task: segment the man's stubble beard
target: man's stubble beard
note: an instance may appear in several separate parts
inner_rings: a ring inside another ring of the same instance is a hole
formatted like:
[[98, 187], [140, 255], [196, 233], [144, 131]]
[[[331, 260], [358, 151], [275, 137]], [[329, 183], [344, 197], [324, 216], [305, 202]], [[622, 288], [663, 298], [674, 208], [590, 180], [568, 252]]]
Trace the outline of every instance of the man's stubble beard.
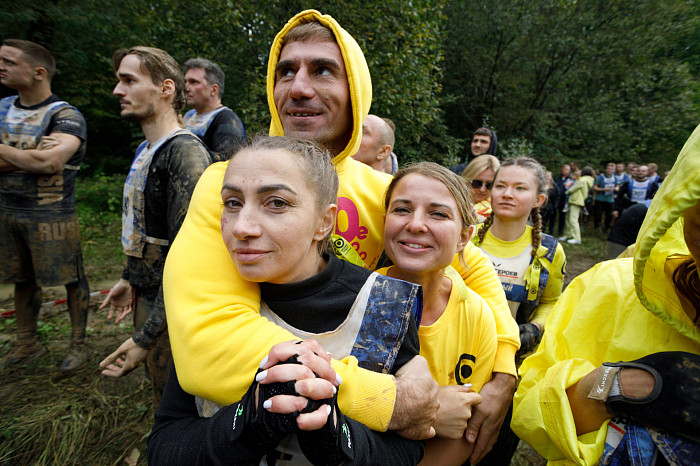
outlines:
[[141, 123], [147, 122], [155, 118], [156, 114], [155, 107], [153, 103], [149, 103], [146, 108], [142, 113], [130, 112], [122, 112], [121, 116], [126, 120], [134, 122]]

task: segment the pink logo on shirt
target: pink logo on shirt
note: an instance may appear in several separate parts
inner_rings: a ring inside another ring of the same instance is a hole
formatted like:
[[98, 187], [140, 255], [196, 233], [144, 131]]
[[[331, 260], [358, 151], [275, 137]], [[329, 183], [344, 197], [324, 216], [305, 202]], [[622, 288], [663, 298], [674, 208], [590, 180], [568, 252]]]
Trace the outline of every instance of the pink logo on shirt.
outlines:
[[[338, 197], [338, 215], [336, 223], [335, 233], [341, 236], [356, 249], [362, 259], [366, 261], [367, 255], [366, 251], [360, 251], [360, 243], [353, 240], [363, 240], [367, 238], [368, 231], [367, 227], [360, 225], [360, 219], [358, 210], [353, 201], [345, 197]], [[346, 223], [346, 229], [341, 231], [342, 223]], [[347, 222], [343, 222], [343, 217], [347, 219]]]

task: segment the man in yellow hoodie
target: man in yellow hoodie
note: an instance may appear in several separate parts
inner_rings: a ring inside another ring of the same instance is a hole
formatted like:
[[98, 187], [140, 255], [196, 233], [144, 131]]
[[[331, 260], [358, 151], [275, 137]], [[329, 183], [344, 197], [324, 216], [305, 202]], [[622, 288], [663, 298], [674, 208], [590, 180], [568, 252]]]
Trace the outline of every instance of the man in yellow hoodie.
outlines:
[[[383, 194], [391, 178], [351, 158], [361, 143], [362, 125], [371, 105], [371, 81], [364, 55], [355, 40], [329, 16], [308, 9], [292, 18], [278, 34], [272, 45], [268, 64], [267, 91], [271, 117], [270, 136], [286, 135], [313, 139], [328, 146], [335, 156], [333, 161], [340, 180], [337, 223], [333, 240], [336, 254], [352, 262], [372, 269], [376, 267], [383, 248]], [[226, 163], [213, 164], [204, 174], [195, 191], [188, 215], [170, 252], [165, 269], [165, 299], [174, 359], [182, 387], [190, 393], [221, 403], [230, 403], [239, 399], [247, 389], [261, 361], [275, 344], [293, 339], [292, 335], [259, 316], [260, 294], [258, 285], [246, 282], [240, 278], [221, 239], [220, 226], [220, 193]], [[331, 363], [344, 382], [338, 396], [341, 409], [351, 417], [377, 430], [402, 430], [406, 435], [421, 438], [428, 436], [430, 420], [421, 409], [429, 404], [421, 390], [421, 376], [394, 377], [359, 369], [353, 357]], [[519, 345], [517, 326], [510, 315], [501, 286], [489, 262], [476, 248], [470, 247], [465, 256], [469, 271], [460, 266], [467, 283], [489, 303], [494, 311], [499, 333], [499, 346], [493, 380], [482, 388], [483, 408], [470, 425], [473, 442], [481, 426], [474, 458], [479, 458], [491, 447], [514, 389], [515, 376], [514, 355]], [[324, 27], [303, 34], [294, 31], [305, 23], [317, 23]]]
[[[698, 126], [683, 148], [672, 170], [652, 202], [638, 236], [634, 257], [604, 262], [572, 281], [555, 306], [546, 323], [547, 331], [536, 353], [525, 360], [520, 369], [522, 379], [514, 400], [513, 431], [547, 459], [558, 464], [661, 464], [662, 455], [669, 464], [698, 464], [700, 457], [700, 283], [698, 268], [700, 264], [700, 130]], [[659, 458], [658, 463], [651, 463], [652, 458]]]

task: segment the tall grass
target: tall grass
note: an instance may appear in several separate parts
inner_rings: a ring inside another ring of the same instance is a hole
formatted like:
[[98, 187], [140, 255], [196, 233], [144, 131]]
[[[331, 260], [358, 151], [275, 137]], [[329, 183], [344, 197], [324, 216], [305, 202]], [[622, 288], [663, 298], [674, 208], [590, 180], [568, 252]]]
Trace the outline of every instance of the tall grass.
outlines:
[[[145, 452], [143, 445], [150, 421], [149, 412], [150, 386], [145, 382], [118, 394], [105, 393], [105, 381], [97, 377], [90, 379], [82, 377], [57, 381], [48, 380], [45, 372], [23, 377], [28, 390], [3, 390], [3, 415], [0, 421], [0, 464], [119, 464], [135, 447]], [[30, 389], [29, 384], [41, 389], [37, 390]]]
[[[106, 322], [104, 316], [91, 313], [88, 324], [88, 343], [94, 353], [88, 366], [72, 376], [64, 376], [57, 371], [69, 345], [70, 338], [68, 314], [62, 308], [50, 308], [42, 311], [42, 322], [54, 330], [43, 332], [40, 338], [48, 354], [34, 361], [9, 368], [0, 372], [0, 464], [26, 465], [69, 465], [73, 464], [108, 465], [124, 464], [125, 459], [137, 451], [142, 458], [130, 464], [145, 464], [146, 439], [151, 427], [153, 414], [151, 388], [141, 368], [125, 377], [118, 379], [103, 377], [97, 364], [103, 357], [110, 353], [131, 334], [131, 327], [124, 324], [116, 325]], [[8, 332], [15, 325], [2, 325]]]
[[76, 189], [76, 200], [81, 236], [81, 241], [86, 274], [90, 281], [118, 278], [121, 274], [125, 261], [120, 241], [121, 235], [121, 215], [123, 184], [125, 179], [124, 175], [99, 175], [92, 178], [83, 179], [78, 178]]

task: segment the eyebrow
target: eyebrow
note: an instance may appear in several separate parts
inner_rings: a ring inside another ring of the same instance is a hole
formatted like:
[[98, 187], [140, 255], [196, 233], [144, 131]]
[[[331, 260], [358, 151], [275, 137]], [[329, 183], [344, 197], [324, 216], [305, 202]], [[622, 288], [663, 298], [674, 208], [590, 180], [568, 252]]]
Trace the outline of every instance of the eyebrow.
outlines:
[[135, 75], [131, 73], [121, 72], [117, 72], [116, 75], [119, 78], [127, 78], [136, 79], [139, 78]]
[[[310, 63], [314, 68], [325, 67], [332, 68], [336, 70], [340, 70], [340, 64], [335, 60], [330, 58], [322, 57], [310, 59]], [[286, 59], [278, 62], [275, 71], [277, 72], [282, 69], [295, 66], [299, 60], [291, 59]]]
[[[527, 181], [523, 181], [519, 180], [510, 182], [507, 182], [502, 180], [498, 180], [498, 183], [505, 184], [509, 184], [515, 186], [532, 186]], [[496, 184], [496, 180], [494, 178], [494, 185]]]
[[[285, 184], [276, 184], [260, 186], [257, 190], [257, 194], [263, 194], [276, 191], [286, 191], [291, 193], [297, 195], [296, 191], [295, 191], [289, 186]], [[242, 189], [235, 185], [227, 183], [224, 183], [222, 190], [222, 192], [227, 190], [239, 193], [242, 192]]]
[[[440, 207], [453, 211], [453, 208], [450, 206], [445, 204], [433, 202], [432, 201], [429, 205], [429, 206], [434, 207]], [[413, 204], [410, 200], [404, 199], [399, 199], [401, 198], [393, 200], [390, 205], [392, 205], [395, 203], [409, 204]]]

